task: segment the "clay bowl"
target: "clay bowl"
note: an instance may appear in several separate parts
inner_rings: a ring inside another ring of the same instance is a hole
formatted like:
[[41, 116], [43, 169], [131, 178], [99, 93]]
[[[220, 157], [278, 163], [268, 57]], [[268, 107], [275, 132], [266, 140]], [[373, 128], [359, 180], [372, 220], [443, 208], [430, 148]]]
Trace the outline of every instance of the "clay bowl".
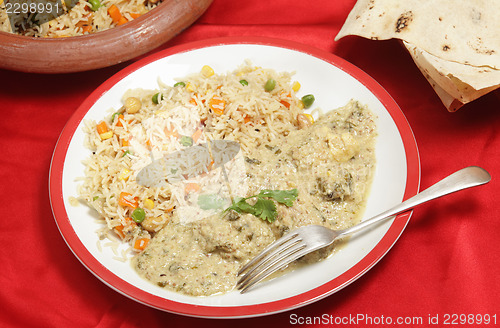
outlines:
[[111, 66], [139, 56], [159, 46], [172, 38], [189, 26], [204, 13], [213, 0], [164, 0], [159, 6], [146, 14], [123, 25], [93, 34], [63, 38], [33, 38], [5, 32], [0, 32], [0, 68], [33, 73], [66, 73], [84, 71]]

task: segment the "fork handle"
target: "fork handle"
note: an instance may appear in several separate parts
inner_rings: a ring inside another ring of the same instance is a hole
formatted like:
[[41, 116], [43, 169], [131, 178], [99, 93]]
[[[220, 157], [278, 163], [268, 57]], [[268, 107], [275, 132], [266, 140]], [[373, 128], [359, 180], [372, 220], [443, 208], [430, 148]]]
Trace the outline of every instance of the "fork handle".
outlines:
[[407, 211], [419, 205], [429, 201], [457, 191], [487, 183], [491, 180], [491, 176], [485, 169], [475, 166], [470, 166], [456, 172], [441, 180], [425, 190], [384, 212], [360, 223], [350, 228], [342, 230], [339, 236], [355, 233], [369, 226], [389, 218], [393, 216]]

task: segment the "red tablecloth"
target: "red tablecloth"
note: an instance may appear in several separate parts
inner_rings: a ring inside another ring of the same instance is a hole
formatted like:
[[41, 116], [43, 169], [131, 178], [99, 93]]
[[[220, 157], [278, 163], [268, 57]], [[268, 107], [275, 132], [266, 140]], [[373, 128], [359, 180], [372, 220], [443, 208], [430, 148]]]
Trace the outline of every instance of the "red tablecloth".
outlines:
[[[477, 321], [490, 315], [490, 326], [499, 321], [500, 263], [498, 253], [500, 225], [498, 217], [500, 210], [498, 177], [500, 173], [500, 138], [496, 131], [500, 125], [500, 98], [494, 94], [487, 95], [454, 113], [448, 113], [402, 46], [397, 41], [374, 41], [353, 37], [334, 42], [334, 38], [354, 4], [354, 0], [335, 1], [261, 0], [245, 1], [215, 0], [204, 16], [182, 34], [160, 48], [213, 37], [247, 35], [276, 37], [304, 43], [333, 53], [353, 63], [376, 79], [393, 97], [400, 106], [413, 129], [420, 150], [422, 173], [421, 187], [425, 188], [451, 172], [469, 165], [479, 165], [489, 170], [494, 179], [487, 185], [455, 194], [416, 209], [406, 230], [390, 252], [369, 272], [341, 291], [313, 304], [288, 312], [259, 318], [222, 320], [191, 318], [159, 311], [140, 304], [114, 291], [95, 278], [73, 255], [60, 235], [53, 218], [48, 198], [48, 172], [53, 149], [65, 123], [82, 101], [101, 83], [128, 63], [86, 73], [62, 75], [40, 75], [0, 71], [0, 142], [1, 220], [0, 327], [220, 327], [297, 326], [319, 317], [324, 320], [306, 326], [384, 326], [384, 319], [415, 321], [407, 327], [442, 326], [456, 317], [458, 326], [482, 326]], [[429, 325], [430, 318], [439, 320], [439, 325]], [[459, 325], [465, 314], [467, 319], [464, 325]], [[345, 320], [365, 316], [359, 321]]]

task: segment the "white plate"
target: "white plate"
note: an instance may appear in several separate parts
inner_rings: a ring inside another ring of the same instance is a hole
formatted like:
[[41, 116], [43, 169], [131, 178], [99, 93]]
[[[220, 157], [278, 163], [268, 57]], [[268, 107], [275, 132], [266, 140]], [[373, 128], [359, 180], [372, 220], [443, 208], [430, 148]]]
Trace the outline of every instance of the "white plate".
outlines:
[[382, 87], [366, 74], [348, 62], [329, 53], [293, 42], [256, 37], [238, 37], [207, 40], [174, 47], [145, 58], [113, 76], [88, 97], [67, 123], [55, 148], [50, 171], [50, 199], [55, 219], [65, 241], [82, 264], [106, 284], [121, 293], [137, 301], [159, 309], [185, 315], [205, 317], [240, 317], [257, 316], [289, 310], [318, 300], [337, 291], [355, 280], [378, 262], [397, 240], [409, 219], [408, 213], [352, 238], [341, 251], [324, 261], [301, 269], [269, 282], [243, 295], [236, 292], [207, 297], [191, 297], [168, 291], [140, 278], [128, 263], [123, 263], [113, 259], [114, 254], [109, 247], [98, 251], [96, 230], [100, 227], [94, 220], [93, 211], [83, 206], [69, 205], [69, 198], [77, 195], [75, 178], [84, 176], [82, 161], [90, 153], [83, 145], [82, 119], [101, 120], [111, 108], [119, 108], [121, 97], [126, 90], [132, 88], [157, 88], [157, 77], [167, 84], [173, 84], [175, 78], [199, 71], [203, 65], [209, 65], [217, 72], [230, 72], [248, 59], [255, 65], [280, 71], [296, 71], [294, 78], [302, 83], [300, 94], [314, 93], [316, 100], [315, 105], [327, 110], [343, 106], [353, 97], [366, 105], [378, 116], [377, 167], [364, 218], [374, 215], [419, 192], [420, 168], [417, 148], [411, 129], [398, 106]]

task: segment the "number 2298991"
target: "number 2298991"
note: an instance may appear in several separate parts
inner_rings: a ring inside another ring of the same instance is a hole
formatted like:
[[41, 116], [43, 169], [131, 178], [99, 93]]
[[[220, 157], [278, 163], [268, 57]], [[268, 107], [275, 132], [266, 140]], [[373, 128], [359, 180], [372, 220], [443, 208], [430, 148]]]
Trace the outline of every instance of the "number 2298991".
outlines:
[[5, 4], [6, 14], [20, 14], [35, 13], [39, 14], [48, 13], [55, 14], [59, 12], [60, 7], [59, 3], [55, 3], [49, 2], [45, 3], [41, 2], [35, 3], [31, 3], [23, 2], [25, 3], [16, 2], [10, 3], [12, 2], [6, 2]]
[[497, 315], [495, 314], [492, 315], [488, 314], [443, 314], [443, 325], [463, 325], [467, 324], [472, 325], [477, 325], [482, 324], [486, 325], [490, 324], [495, 325], [497, 324]]

